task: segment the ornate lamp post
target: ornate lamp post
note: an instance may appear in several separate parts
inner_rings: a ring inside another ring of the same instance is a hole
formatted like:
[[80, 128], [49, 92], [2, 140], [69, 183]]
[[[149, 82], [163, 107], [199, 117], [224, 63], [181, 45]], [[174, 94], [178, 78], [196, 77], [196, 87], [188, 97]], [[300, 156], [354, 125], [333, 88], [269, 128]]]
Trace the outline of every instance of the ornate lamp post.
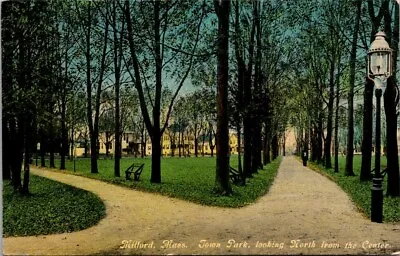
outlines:
[[381, 141], [381, 99], [383, 91], [386, 89], [386, 79], [392, 75], [392, 51], [385, 39], [385, 32], [378, 32], [375, 39], [372, 43], [368, 52], [368, 78], [374, 81], [375, 86], [376, 106], [376, 129], [375, 162], [375, 170], [371, 192], [371, 221], [374, 222], [382, 223], [383, 215], [383, 192], [382, 183], [383, 179], [380, 171]]

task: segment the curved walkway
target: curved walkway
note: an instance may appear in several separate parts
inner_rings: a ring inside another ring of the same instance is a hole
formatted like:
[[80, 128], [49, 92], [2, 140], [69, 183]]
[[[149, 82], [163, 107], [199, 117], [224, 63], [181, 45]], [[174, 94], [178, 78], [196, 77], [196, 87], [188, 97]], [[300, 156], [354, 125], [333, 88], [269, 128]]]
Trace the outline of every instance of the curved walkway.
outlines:
[[[32, 170], [32, 173], [88, 190], [98, 194], [105, 202], [107, 215], [98, 225], [79, 232], [43, 236], [7, 238], [3, 240], [3, 253], [8, 254], [27, 255], [138, 254], [304, 254], [366, 254], [389, 253], [400, 250], [400, 224], [394, 225], [372, 223], [360, 214], [343, 191], [335, 184], [326, 178], [304, 167], [293, 157], [284, 157], [277, 176], [269, 193], [253, 204], [239, 209], [232, 209], [209, 207], [153, 194], [136, 191], [95, 180], [51, 171]], [[368, 247], [383, 247], [376, 250]]]

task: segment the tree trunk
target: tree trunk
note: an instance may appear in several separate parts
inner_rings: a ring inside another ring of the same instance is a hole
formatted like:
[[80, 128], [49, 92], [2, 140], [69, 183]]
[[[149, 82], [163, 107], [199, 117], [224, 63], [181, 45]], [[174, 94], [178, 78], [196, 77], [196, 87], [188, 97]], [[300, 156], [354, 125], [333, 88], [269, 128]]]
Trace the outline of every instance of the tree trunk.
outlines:
[[[340, 88], [340, 84], [339, 77], [336, 82], [337, 87], [336, 88], [336, 94], [335, 99], [336, 97], [335, 116], [335, 126], [334, 131], [335, 129], [334, 139], [335, 137], [334, 146], [334, 172], [339, 172], [339, 139], [338, 135], [339, 123], [339, 107], [340, 97], [339, 92]], [[338, 67], [340, 67], [340, 58], [338, 62]]]
[[40, 157], [41, 167], [46, 167], [45, 155], [46, 153], [46, 139], [44, 133], [44, 131], [40, 129], [41, 136], [40, 137]]
[[[23, 181], [22, 192], [23, 194], [28, 195], [29, 193], [29, 182], [30, 170], [31, 150], [31, 140], [32, 136], [31, 132], [32, 128], [32, 114], [30, 113], [26, 113], [24, 125], [24, 154], [25, 152], [24, 159], [24, 177]], [[32, 110], [28, 109], [27, 109], [28, 112]]]
[[[395, 51], [393, 55], [393, 59], [395, 63], [393, 67], [394, 72], [393, 76], [389, 77], [387, 81], [387, 88], [384, 95], [384, 103], [386, 118], [387, 153], [387, 173], [388, 177], [387, 190], [387, 196], [396, 197], [400, 197], [400, 179], [398, 153], [397, 132], [397, 120], [396, 109], [398, 102], [396, 96], [399, 92], [396, 84], [397, 52]], [[396, 12], [394, 29], [392, 34], [392, 17], [389, 5], [389, 0], [384, 6], [386, 10], [384, 15], [385, 31], [387, 34], [387, 40], [394, 50], [398, 50], [399, 22], [398, 18], [399, 10], [398, 4], [396, 4], [395, 14]]]
[[74, 153], [75, 145], [75, 137], [74, 139], [75, 127], [73, 123], [71, 130], [70, 145], [69, 145], [70, 147], [69, 160], [73, 160], [73, 159], [75, 156], [75, 151]]
[[[363, 132], [362, 149], [361, 147], [362, 155], [362, 159], [360, 175], [360, 181], [370, 180], [372, 177], [371, 173], [372, 145], [372, 134], [373, 112], [373, 94], [374, 82], [370, 80], [366, 77], [364, 96], [363, 126]], [[372, 27], [370, 37], [370, 43], [374, 42], [375, 35], [379, 28], [381, 21], [383, 17], [381, 10], [385, 10], [384, 6], [389, 3], [386, 1], [381, 1], [381, 5], [378, 16], [375, 16], [374, 5], [373, 1], [368, 1], [368, 8], [369, 14], [371, 21]]]
[[274, 160], [278, 157], [279, 153], [279, 147], [278, 138], [277, 134], [275, 134], [272, 139], [272, 144], [271, 142], [272, 150], [272, 159]]
[[[94, 120], [92, 124], [93, 125], [89, 130], [90, 135], [91, 139], [91, 173], [98, 173], [98, 166], [97, 161], [99, 153], [99, 143], [98, 139], [99, 135], [99, 127], [100, 101], [104, 74], [106, 67], [106, 61], [108, 36], [109, 26], [108, 19], [106, 19], [103, 43], [103, 47], [100, 64], [99, 76], [96, 91], [95, 105], [94, 114]], [[90, 39], [88, 39], [87, 51], [89, 52], [89, 69], [90, 67]], [[90, 112], [88, 118], [92, 119], [92, 108], [90, 104]], [[88, 17], [91, 18], [90, 11], [90, 3], [89, 6]], [[90, 25], [88, 30], [90, 31]], [[88, 31], [89, 37], [90, 33]]]
[[205, 138], [205, 134], [203, 134], [202, 139], [202, 156], [206, 155], [205, 154], [204, 152]]
[[213, 137], [213, 129], [210, 123], [210, 127], [211, 127], [209, 130], [209, 145], [211, 152], [211, 157], [215, 156], [214, 155], [214, 150], [215, 146], [212, 139]]
[[159, 129], [156, 133], [156, 130], [151, 137], [152, 147], [152, 163], [151, 170], [152, 168], [151, 177], [151, 182], [154, 183], [161, 183], [161, 144], [160, 146], [161, 139], [161, 135], [159, 131]]
[[195, 124], [194, 135], [194, 141], [195, 153], [195, 157], [198, 157], [198, 137], [197, 124]]
[[141, 141], [140, 145], [141, 151], [141, 158], [145, 158], [144, 157], [146, 154], [146, 145], [144, 137], [145, 136], [144, 131], [144, 126], [143, 129], [141, 131]]
[[178, 151], [179, 157], [182, 157], [182, 136], [183, 138], [182, 133], [183, 132], [179, 132], [179, 133], [178, 137], [179, 135], [178, 147]]
[[171, 152], [170, 156], [173, 157], [174, 157], [175, 153], [175, 136], [174, 132], [172, 135], [171, 132], [169, 136], [170, 138], [170, 148]]
[[228, 86], [229, 54], [228, 56], [229, 48], [229, 23], [230, 1], [231, 0], [221, 1], [214, 0], [215, 9], [218, 19], [218, 77], [217, 100], [217, 123], [216, 142], [217, 150], [216, 169], [215, 190], [218, 194], [227, 195], [232, 194], [232, 189], [229, 180], [229, 139], [228, 122], [229, 122], [227, 109], [228, 107]]
[[16, 157], [16, 153], [11, 150], [13, 147], [13, 143], [12, 130], [15, 128], [10, 126], [10, 120], [16, 117], [8, 113], [7, 109], [5, 107], [5, 103], [12, 101], [7, 99], [12, 97], [12, 89], [14, 85], [14, 78], [15, 74], [13, 71], [13, 61], [16, 56], [14, 56], [13, 49], [16, 44], [6, 43], [13, 41], [13, 34], [15, 30], [13, 26], [12, 19], [13, 13], [12, 15], [13, 1], [8, 2], [3, 2], [1, 11], [3, 28], [9, 28], [7, 29], [2, 29], [2, 39], [4, 43], [2, 43], [3, 52], [2, 53], [2, 75], [1, 79], [2, 85], [2, 103], [3, 101], [2, 110], [2, 150], [2, 168], [3, 180], [7, 180], [11, 179], [11, 166], [13, 161], [12, 158]]
[[254, 54], [255, 33], [256, 27], [257, 5], [257, 1], [253, 1], [253, 19], [249, 42], [249, 59], [247, 67], [244, 73], [244, 89], [243, 87], [244, 95], [243, 101], [244, 103], [244, 116], [243, 120], [244, 136], [244, 172], [247, 177], [252, 177], [252, 146], [253, 123], [252, 116], [252, 107], [251, 103], [253, 99], [252, 90], [251, 85], [252, 87], [253, 58], [254, 59], [253, 52]]
[[162, 78], [162, 63], [161, 48], [160, 29], [161, 24], [160, 15], [160, 1], [154, 1], [154, 37], [155, 45], [154, 49], [155, 61], [155, 83], [156, 83], [154, 104], [153, 113], [153, 123], [154, 123], [152, 131], [150, 133], [152, 140], [152, 164], [151, 183], [161, 183], [161, 168], [160, 164], [161, 160], [161, 139], [162, 135], [160, 132], [160, 118], [161, 100]]
[[331, 157], [331, 147], [332, 137], [333, 117], [334, 95], [334, 87], [335, 83], [334, 82], [335, 60], [335, 56], [332, 56], [332, 58], [330, 61], [330, 82], [329, 80], [330, 87], [328, 105], [327, 131], [327, 132], [324, 149], [325, 167], [329, 169], [332, 168]]
[[[334, 172], [339, 172], [339, 115], [340, 91], [340, 75], [336, 80], [336, 92], [335, 96], [336, 100], [335, 111], [335, 126], [334, 131], [335, 129], [334, 140], [334, 168]], [[341, 57], [341, 52], [339, 52], [339, 54], [337, 64], [337, 69], [339, 73], [340, 71], [341, 66], [342, 62]]]
[[316, 153], [317, 158], [317, 160], [316, 158], [318, 164], [321, 164], [322, 160], [323, 141], [323, 124], [322, 113], [319, 113], [318, 118], [317, 136], [317, 155]]
[[[105, 141], [104, 145], [105, 143], [106, 154], [106, 158], [108, 158], [110, 153], [110, 141], [109, 136], [110, 138], [110, 134], [107, 130], [105, 133]], [[100, 144], [100, 142], [98, 143]], [[100, 145], [98, 146], [100, 147]]]
[[88, 151], [89, 147], [88, 143], [89, 143], [87, 136], [87, 134], [85, 134], [84, 143], [84, 157], [87, 158], [88, 156]]
[[373, 94], [374, 82], [366, 78], [365, 84], [364, 97], [363, 123], [363, 136], [361, 152], [362, 150], [362, 159], [360, 175], [360, 181], [370, 180], [372, 178], [371, 173], [371, 166], [372, 152], [371, 154], [372, 146], [372, 129], [373, 117], [372, 113], [373, 103]]
[[270, 139], [267, 140], [266, 149], [266, 164], [272, 163], [271, 162], [271, 145], [270, 141], [271, 143]]
[[361, 12], [362, 0], [357, 0], [357, 7], [356, 18], [353, 33], [353, 37], [351, 53], [350, 58], [350, 76], [349, 81], [348, 104], [348, 121], [347, 126], [348, 130], [347, 139], [346, 161], [345, 176], [355, 176], [353, 169], [354, 141], [354, 93], [355, 75], [356, 59], [358, 36], [361, 16]]
[[98, 149], [98, 136], [97, 136], [93, 133], [90, 137], [90, 147], [91, 165], [91, 173], [98, 173], [98, 166], [97, 159], [98, 153], [97, 155]]
[[396, 104], [395, 100], [396, 92], [396, 85], [393, 76], [388, 78], [387, 83], [387, 88], [384, 95], [386, 120], [387, 138], [387, 151], [386, 155], [387, 159], [387, 171], [388, 179], [387, 186], [387, 195], [394, 197], [400, 197], [400, 179], [399, 166], [398, 155], [397, 132], [397, 125]]
[[253, 142], [252, 143], [253, 147], [252, 148], [252, 173], [257, 173], [258, 171], [258, 169], [262, 169], [261, 156], [261, 128], [259, 124], [255, 124], [254, 131], [252, 138]]
[[[311, 124], [313, 125], [310, 128], [310, 133], [311, 151], [311, 161], [316, 162], [317, 160], [317, 143], [316, 132], [316, 128], [315, 124]], [[301, 147], [298, 149], [297, 149], [300, 154], [301, 151]]]
[[257, 47], [255, 59], [255, 66], [254, 89], [254, 95], [255, 109], [252, 111], [254, 115], [253, 121], [254, 125], [254, 132], [252, 138], [253, 142], [252, 163], [252, 173], [257, 173], [259, 169], [264, 169], [261, 160], [261, 147], [262, 117], [261, 119], [264, 106], [262, 95], [261, 83], [262, 83], [261, 69], [262, 55], [262, 28], [260, 24], [260, 13], [259, 15], [261, 1], [256, 1], [256, 8], [254, 12], [254, 16], [257, 33], [256, 38], [256, 43]]
[[85, 54], [86, 60], [86, 81], [87, 103], [87, 117], [89, 132], [90, 142], [91, 168], [91, 173], [98, 173], [97, 160], [97, 138], [94, 133], [93, 129], [92, 108], [92, 91], [91, 70], [92, 68], [90, 63], [91, 61], [91, 53], [90, 49], [91, 45], [91, 17], [92, 19], [91, 10], [91, 2], [88, 2], [87, 17], [87, 21], [86, 44], [86, 50]]
[[10, 148], [11, 155], [10, 162], [11, 175], [14, 191], [21, 191], [21, 174], [23, 154], [23, 135], [22, 130], [17, 128], [22, 126], [21, 117], [17, 118], [19, 119], [13, 118], [10, 119], [8, 124], [10, 133], [10, 140], [14, 143], [11, 143]]
[[195, 140], [194, 144], [195, 150], [195, 156], [198, 157], [198, 142], [196, 137]]
[[263, 149], [263, 165], [267, 165], [267, 155], [268, 139], [268, 130], [266, 122], [264, 124], [264, 132]]
[[[117, 2], [113, 1], [113, 34], [114, 42], [113, 47], [114, 57], [115, 83], [115, 129], [114, 134], [115, 132], [114, 165], [114, 177], [120, 177], [120, 169], [121, 147], [121, 131], [120, 102], [120, 86], [121, 66], [122, 54], [123, 56], [122, 47], [122, 37], [124, 30], [122, 26], [121, 36], [118, 40], [117, 31], [117, 8], [116, 3]], [[124, 24], [124, 15], [122, 18], [122, 24]]]
[[[10, 150], [12, 146], [11, 138], [10, 134], [9, 129], [7, 126], [8, 124], [8, 120], [5, 120], [4, 115], [3, 113], [2, 124], [2, 144], [3, 149], [9, 149], [7, 150], [2, 150], [2, 176], [3, 180], [11, 180], [11, 169], [10, 167], [11, 163], [11, 159], [13, 156], [14, 152], [10, 152]], [[3, 90], [4, 88], [4, 83], [3, 85]]]
[[68, 132], [66, 124], [67, 120], [66, 119], [66, 93], [64, 88], [62, 94], [61, 111], [61, 143], [62, 141], [60, 152], [60, 158], [61, 156], [60, 163], [60, 170], [65, 170], [65, 158], [67, 154], [68, 150]]
[[243, 98], [244, 78], [244, 74], [246, 69], [242, 54], [243, 54], [243, 50], [242, 46], [239, 42], [241, 32], [240, 25], [239, 5], [239, 1], [235, 1], [235, 33], [236, 35], [234, 39], [236, 60], [238, 65], [237, 69], [238, 73], [238, 86], [236, 96], [237, 112], [236, 119], [237, 125], [236, 123], [238, 142], [238, 170], [242, 178], [242, 185], [245, 185], [246, 180], [246, 176], [244, 171], [242, 167], [242, 156], [241, 150], [242, 152], [241, 143], [242, 139], [241, 134], [241, 126], [242, 120], [241, 116], [243, 113]]
[[51, 105], [49, 113], [52, 113], [50, 114], [49, 127], [49, 134], [48, 138], [49, 154], [50, 154], [49, 159], [49, 167], [51, 168], [55, 168], [55, 158], [54, 154], [55, 148], [54, 137], [55, 137], [54, 133], [54, 129], [53, 120], [54, 122], [53, 114], [53, 110], [52, 103], [49, 104]]
[[[65, 159], [68, 154], [69, 150], [68, 139], [67, 116], [67, 92], [66, 88], [68, 79], [68, 54], [69, 44], [68, 46], [69, 40], [69, 29], [68, 29], [65, 40], [66, 46], [64, 54], [65, 58], [64, 73], [64, 85], [61, 91], [61, 147], [60, 158], [61, 156], [60, 163], [60, 170], [65, 170]], [[60, 78], [62, 77], [62, 73], [61, 64], [60, 65]], [[58, 43], [57, 47], [60, 48], [60, 39], [58, 38]], [[74, 105], [74, 97], [72, 100]], [[61, 57], [60, 59], [59, 61], [61, 61]], [[72, 129], [73, 131], [73, 124]]]
[[241, 134], [241, 130], [240, 119], [239, 119], [236, 126], [237, 132], [237, 140], [238, 144], [237, 148], [238, 156], [238, 171], [241, 176], [241, 185], [243, 185], [243, 187], [246, 183], [246, 177], [243, 171], [242, 164], [242, 157], [241, 150], [242, 152], [241, 145], [241, 140], [242, 142]]

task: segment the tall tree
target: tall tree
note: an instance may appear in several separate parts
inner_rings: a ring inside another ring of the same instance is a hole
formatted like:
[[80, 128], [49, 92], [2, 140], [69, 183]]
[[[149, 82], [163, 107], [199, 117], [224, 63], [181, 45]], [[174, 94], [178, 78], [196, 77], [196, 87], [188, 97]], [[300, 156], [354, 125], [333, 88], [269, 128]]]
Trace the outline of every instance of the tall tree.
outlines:
[[[397, 56], [399, 32], [398, 18], [399, 10], [398, 12], [399, 5], [391, 1], [384, 1], [383, 5], [385, 10], [384, 15], [384, 26], [388, 41], [390, 46], [395, 49], [393, 56], [394, 63], [393, 76], [389, 77], [387, 81], [387, 87], [384, 96], [384, 104], [386, 119], [387, 150], [386, 154], [387, 160], [387, 173], [388, 177], [387, 190], [387, 196], [400, 197], [400, 181], [399, 164], [398, 153], [397, 130], [397, 118], [396, 109], [399, 102], [399, 95], [398, 97], [399, 90], [396, 83]], [[391, 10], [396, 9], [397, 15], [394, 19], [397, 24], [392, 28], [392, 18], [393, 16]], [[392, 4], [394, 8], [391, 8]]]
[[113, 38], [113, 60], [114, 66], [115, 86], [115, 125], [114, 132], [115, 136], [114, 163], [114, 174], [116, 177], [120, 177], [120, 171], [121, 145], [121, 126], [120, 103], [120, 98], [121, 76], [121, 68], [123, 53], [123, 39], [125, 19], [124, 14], [120, 15], [122, 26], [119, 32], [119, 37], [118, 34], [118, 16], [117, 18], [119, 8], [114, 0], [112, 6], [112, 16]]
[[[128, 70], [138, 92], [140, 102], [140, 106], [146, 127], [151, 139], [152, 147], [152, 153], [151, 182], [156, 183], [161, 183], [161, 138], [167, 126], [174, 102], [177, 97], [179, 92], [187, 78], [192, 67], [193, 62], [199, 39], [200, 29], [204, 15], [205, 2], [192, 5], [185, 1], [177, 1], [153, 1], [155, 2], [135, 1], [132, 6], [142, 15], [138, 18], [132, 16], [130, 2], [126, 0], [124, 10], [127, 28], [127, 40], [129, 45], [130, 57], [133, 68], [133, 73]], [[177, 74], [178, 85], [170, 100], [164, 124], [161, 123], [162, 92], [163, 86], [163, 75], [167, 75], [167, 65], [172, 63], [184, 65], [180, 67], [175, 66], [175, 74]], [[147, 79], [147, 73], [154, 71], [155, 75], [153, 96], [148, 93], [152, 106], [152, 112], [151, 114], [146, 104], [145, 88], [149, 93]], [[192, 43], [183, 44], [177, 47], [168, 43], [175, 42], [176, 36], [186, 33], [188, 39], [193, 39]], [[198, 14], [201, 16], [190, 16], [185, 12], [191, 8], [199, 8], [198, 4], [203, 11]], [[173, 22], [180, 17], [187, 22], [187, 27], [183, 27], [179, 24]], [[141, 35], [137, 36], [137, 26], [144, 31]], [[148, 48], [148, 55], [146, 55], [140, 46]], [[143, 11], [152, 12], [152, 16]], [[153, 60], [154, 66], [148, 63]], [[180, 62], [177, 56], [182, 57]], [[151, 41], [151, 45], [147, 44]]]
[[253, 88], [254, 94], [252, 107], [253, 123], [252, 143], [251, 164], [251, 172], [256, 174], [258, 169], [262, 169], [263, 167], [261, 160], [261, 144], [262, 136], [261, 138], [262, 124], [262, 113], [265, 108], [262, 95], [262, 89], [263, 77], [261, 73], [262, 69], [262, 30], [260, 12], [261, 14], [261, 1], [256, 1], [255, 19], [256, 31], [256, 47], [255, 64], [255, 68], [253, 84]]
[[[236, 11], [235, 32], [235, 53], [238, 65], [238, 83], [242, 83], [238, 86], [240, 94], [243, 89], [243, 96], [242, 100], [243, 106], [241, 110], [243, 113], [244, 158], [243, 161], [243, 172], [246, 177], [252, 177], [252, 156], [252, 130], [253, 126], [252, 121], [252, 79], [254, 59], [256, 24], [256, 17], [258, 14], [257, 5], [258, 7], [257, 1], [253, 1], [252, 19], [250, 35], [248, 40], [247, 59], [247, 65], [245, 61], [244, 47], [245, 43], [242, 37], [243, 37], [239, 21], [240, 17], [239, 12], [240, 14], [239, 2], [236, 2], [235, 11]], [[248, 27], [251, 24], [247, 23]]]
[[241, 155], [242, 147], [241, 149], [242, 139], [242, 133], [243, 111], [243, 99], [244, 73], [246, 69], [243, 57], [243, 45], [240, 40], [241, 34], [240, 22], [240, 18], [239, 1], [235, 1], [235, 30], [234, 39], [235, 55], [237, 62], [237, 86], [234, 103], [236, 103], [234, 109], [234, 117], [238, 140], [238, 170], [241, 175], [242, 185], [245, 185], [246, 180], [246, 176], [242, 168], [242, 159]]
[[229, 148], [228, 115], [227, 111], [228, 95], [228, 72], [229, 68], [228, 64], [229, 56], [229, 24], [230, 0], [220, 1], [214, 0], [214, 5], [218, 20], [218, 79], [217, 102], [217, 122], [216, 143], [217, 149], [216, 170], [215, 189], [218, 194], [227, 195], [232, 194], [232, 189], [229, 180]]
[[356, 63], [357, 46], [360, 23], [362, 8], [362, 0], [356, 0], [356, 13], [353, 32], [350, 59], [350, 76], [349, 81], [348, 104], [348, 122], [347, 127], [348, 131], [347, 138], [347, 142], [345, 176], [354, 176], [353, 167], [354, 143], [354, 94]]
[[[103, 37], [100, 42], [102, 42], [100, 51], [101, 53], [99, 63], [99, 71], [97, 81], [97, 86], [95, 96], [94, 109], [92, 105], [92, 94], [94, 81], [92, 71], [93, 67], [92, 64], [92, 60], [94, 57], [92, 53], [94, 32], [93, 21], [97, 19], [95, 11], [92, 2], [87, 2], [83, 8], [86, 16], [86, 22], [82, 23], [81, 26], [84, 30], [85, 36], [84, 48], [86, 67], [86, 82], [87, 104], [87, 119], [89, 128], [90, 144], [91, 166], [91, 173], [98, 173], [98, 166], [97, 162], [99, 141], [98, 143], [99, 130], [100, 101], [106, 66], [107, 48], [109, 25], [108, 19], [105, 19], [105, 27]], [[78, 5], [76, 9], [80, 9]]]
[[[45, 96], [55, 97], [54, 90], [41, 90], [43, 81], [55, 89], [55, 79], [50, 78], [55, 75], [55, 52], [47, 51], [55, 46], [56, 40], [48, 44], [47, 38], [53, 33], [54, 24], [52, 7], [48, 2], [38, 1], [23, 1], [2, 3], [3, 24], [2, 31], [4, 35], [2, 43], [2, 55], [3, 71], [7, 72], [2, 78], [2, 97], [3, 107], [2, 112], [3, 134], [3, 148], [7, 148], [8, 153], [2, 155], [7, 157], [3, 163], [3, 170], [6, 179], [11, 174], [14, 190], [29, 195], [30, 169], [30, 160], [32, 155], [34, 142], [37, 138], [36, 133], [39, 120], [44, 120], [46, 106], [40, 104]], [[41, 77], [41, 68], [50, 71], [45, 77]], [[23, 181], [20, 177], [23, 169]]]
[[[364, 112], [363, 129], [362, 152], [362, 159], [360, 177], [361, 180], [367, 180], [371, 178], [370, 174], [371, 172], [372, 145], [372, 141], [373, 107], [373, 91], [374, 83], [367, 78], [365, 83], [364, 98]], [[376, 16], [375, 12], [374, 1], [372, 0], [368, 0], [367, 5], [368, 11], [372, 26], [371, 30], [370, 39], [370, 44], [374, 40], [376, 32], [377, 33], [384, 14], [384, 6], [383, 4], [386, 0], [383, 1]]]

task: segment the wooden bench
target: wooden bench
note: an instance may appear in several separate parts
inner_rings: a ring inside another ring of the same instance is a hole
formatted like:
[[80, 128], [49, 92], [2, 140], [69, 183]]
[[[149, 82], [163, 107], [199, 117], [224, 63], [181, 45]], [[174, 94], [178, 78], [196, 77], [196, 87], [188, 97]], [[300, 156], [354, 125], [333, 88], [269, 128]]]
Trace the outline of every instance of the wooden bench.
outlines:
[[230, 167], [229, 172], [229, 176], [231, 180], [234, 184], [238, 184], [241, 180], [241, 175], [238, 170], [234, 169], [235, 168]]
[[138, 163], [133, 163], [125, 172], [126, 176], [126, 180], [131, 180], [131, 176], [133, 172], [134, 175], [134, 181], [139, 181], [139, 178], [143, 170], [144, 166], [144, 164]]

